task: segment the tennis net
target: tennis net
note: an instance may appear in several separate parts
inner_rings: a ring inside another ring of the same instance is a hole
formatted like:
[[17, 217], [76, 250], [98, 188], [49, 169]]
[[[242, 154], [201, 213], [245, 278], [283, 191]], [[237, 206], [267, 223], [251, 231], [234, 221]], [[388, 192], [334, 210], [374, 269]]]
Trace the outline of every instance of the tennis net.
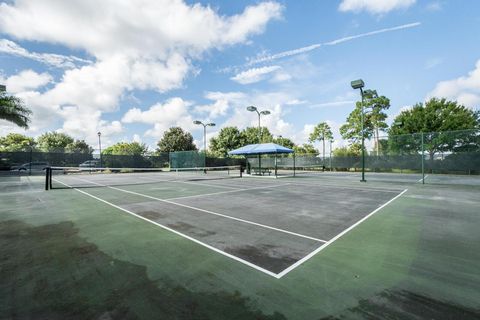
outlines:
[[223, 166], [219, 167], [174, 168], [91, 168], [69, 167], [50, 167], [46, 169], [45, 189], [86, 188], [115, 186], [148, 184], [163, 183], [171, 183], [185, 181], [195, 181], [225, 179], [238, 178], [242, 177], [242, 170], [241, 166]]

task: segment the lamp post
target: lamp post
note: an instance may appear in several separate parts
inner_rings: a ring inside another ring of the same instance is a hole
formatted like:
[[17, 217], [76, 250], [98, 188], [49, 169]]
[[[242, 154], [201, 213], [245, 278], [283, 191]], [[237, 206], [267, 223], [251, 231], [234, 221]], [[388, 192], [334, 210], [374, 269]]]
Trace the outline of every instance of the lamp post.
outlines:
[[204, 143], [204, 165], [206, 168], [206, 154], [207, 150], [206, 133], [206, 127], [208, 126], [212, 126], [212, 127], [216, 125], [215, 123], [204, 123], [200, 121], [196, 120], [193, 123], [196, 125], [202, 125], [204, 129], [204, 139], [203, 137]]
[[[261, 115], [269, 115], [271, 112], [267, 110], [259, 111], [258, 111], [257, 107], [253, 106], [248, 106], [246, 109], [251, 112], [256, 112], [258, 115], [258, 142], [260, 145], [261, 141]], [[261, 175], [261, 158], [259, 153], [258, 158], [259, 175], [260, 173]]]
[[101, 133], [100, 131], [97, 133], [98, 137], [99, 149], [100, 163], [100, 167], [102, 167], [102, 157], [101, 142]]
[[362, 182], [366, 182], [365, 177], [365, 155], [364, 134], [364, 117], [365, 119], [364, 110], [364, 93], [363, 91], [364, 83], [362, 79], [358, 79], [358, 80], [351, 81], [351, 87], [354, 89], [360, 89], [361, 96], [362, 100], [361, 107], [361, 130], [362, 152], [362, 177], [360, 181]]
[[330, 158], [329, 156], [330, 160], [329, 158], [330, 162], [329, 160], [330, 164], [329, 162], [330, 166], [330, 172], [332, 172], [332, 147], [333, 139], [330, 139], [330, 151], [329, 149], [330, 153]]

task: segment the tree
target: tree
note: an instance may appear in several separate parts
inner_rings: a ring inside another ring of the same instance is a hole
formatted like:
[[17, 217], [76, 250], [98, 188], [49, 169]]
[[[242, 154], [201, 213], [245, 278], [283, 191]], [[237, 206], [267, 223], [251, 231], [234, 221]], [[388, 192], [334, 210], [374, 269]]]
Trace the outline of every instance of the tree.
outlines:
[[224, 157], [227, 156], [229, 151], [242, 147], [245, 143], [244, 135], [240, 131], [237, 127], [223, 127], [220, 131], [217, 137], [210, 138], [210, 151], [216, 156]]
[[245, 144], [256, 144], [260, 143], [271, 142], [273, 139], [273, 137], [269, 130], [265, 127], [261, 127], [260, 130], [261, 134], [259, 143], [259, 134], [258, 127], [246, 127], [242, 132], [243, 136], [245, 140]]
[[351, 145], [347, 147], [347, 146], [337, 148], [333, 150], [333, 156], [336, 157], [351, 157], [360, 156], [361, 154], [361, 145], [355, 143]]
[[15, 133], [10, 133], [4, 137], [0, 137], [0, 152], [20, 152], [29, 151], [34, 148], [36, 144], [33, 138], [21, 134]]
[[293, 146], [293, 150], [294, 150], [296, 154], [313, 154], [317, 155], [318, 154], [318, 150], [314, 148], [315, 147], [311, 144], [304, 144], [302, 145], [297, 145]]
[[[364, 106], [365, 110], [364, 127], [364, 133], [365, 139], [370, 139], [373, 135], [375, 142], [377, 156], [378, 155], [380, 146], [379, 139], [380, 132], [388, 128], [386, 123], [387, 115], [384, 111], [390, 108], [390, 100], [384, 96], [378, 96], [377, 91], [375, 90], [364, 90]], [[362, 124], [361, 119], [362, 101], [358, 101], [354, 110], [349, 115], [345, 124], [340, 127], [340, 132], [343, 138], [351, 141], [355, 143], [361, 141], [361, 130]]]
[[48, 152], [65, 152], [65, 148], [70, 144], [74, 142], [73, 138], [66, 134], [57, 132], [48, 132], [43, 134], [37, 139], [38, 147], [41, 151]]
[[333, 134], [329, 125], [325, 122], [321, 122], [315, 126], [313, 131], [310, 135], [308, 140], [312, 143], [316, 141], [322, 141], [322, 148], [323, 156], [322, 161], [325, 162], [325, 141], [327, 140], [329, 141], [333, 139]]
[[22, 100], [14, 96], [9, 95], [4, 92], [0, 92], [0, 119], [15, 123], [18, 126], [27, 129], [30, 121], [30, 116], [32, 113], [24, 104]]
[[138, 155], [142, 156], [146, 154], [148, 152], [148, 148], [145, 144], [141, 144], [137, 142], [119, 142], [103, 150], [102, 149], [102, 154], [109, 155]]
[[66, 146], [65, 151], [71, 153], [79, 153], [92, 154], [94, 149], [83, 140], [75, 140], [75, 141], [71, 143]]
[[157, 143], [158, 149], [157, 147], [157, 152], [164, 152], [187, 151], [196, 151], [197, 149], [193, 141], [193, 137], [190, 133], [186, 132], [180, 127], [172, 127], [165, 132], [161, 140]]
[[459, 148], [475, 143], [477, 136], [476, 131], [468, 131], [461, 133], [445, 132], [459, 130], [480, 129], [480, 113], [460, 105], [455, 101], [448, 101], [445, 99], [432, 98], [424, 103], [418, 103], [410, 109], [402, 111], [395, 119], [389, 131], [389, 147], [393, 150], [401, 150], [404, 152], [419, 152], [421, 149], [420, 135], [414, 136], [413, 133], [423, 133], [424, 139], [424, 150], [428, 152], [432, 162], [434, 158], [434, 155], [438, 152], [454, 151]]
[[293, 141], [291, 139], [280, 136], [274, 139], [273, 138], [273, 143], [275, 143], [288, 148], [293, 149], [295, 145]]

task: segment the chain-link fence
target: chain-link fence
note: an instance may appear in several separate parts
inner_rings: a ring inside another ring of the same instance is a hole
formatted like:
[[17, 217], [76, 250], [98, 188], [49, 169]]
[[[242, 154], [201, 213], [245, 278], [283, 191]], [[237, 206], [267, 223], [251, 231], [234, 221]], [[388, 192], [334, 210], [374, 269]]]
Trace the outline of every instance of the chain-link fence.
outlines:
[[[466, 130], [462, 131], [455, 131], [411, 134], [405, 135], [387, 136], [365, 141], [365, 168], [366, 172], [416, 174], [475, 175], [480, 175], [480, 130]], [[280, 174], [293, 175], [295, 169], [296, 174], [331, 171], [338, 172], [358, 172], [362, 170], [361, 145], [346, 141], [336, 141], [337, 148], [333, 150], [326, 150], [324, 158], [323, 152], [312, 154], [268, 155], [261, 155], [259, 167], [259, 156], [252, 156], [248, 158], [248, 167], [254, 170], [270, 173], [276, 169]]]
[[[242, 165], [255, 171], [264, 171], [270, 173], [276, 169], [285, 174], [293, 174], [294, 169], [299, 175], [303, 172], [361, 172], [362, 165], [361, 146], [347, 141], [335, 141], [336, 148], [314, 154], [262, 155], [258, 164], [258, 155], [246, 158], [223, 158], [211, 157], [203, 152], [193, 151], [186, 151], [145, 155], [120, 155], [76, 153], [26, 151], [22, 152], [0, 152], [0, 171], [5, 172], [26, 172], [31, 173], [47, 166], [76, 167], [142, 168], [191, 168]], [[416, 174], [475, 175], [480, 175], [480, 130], [466, 130], [462, 131], [454, 131], [387, 136], [365, 141], [365, 168], [366, 172]]]

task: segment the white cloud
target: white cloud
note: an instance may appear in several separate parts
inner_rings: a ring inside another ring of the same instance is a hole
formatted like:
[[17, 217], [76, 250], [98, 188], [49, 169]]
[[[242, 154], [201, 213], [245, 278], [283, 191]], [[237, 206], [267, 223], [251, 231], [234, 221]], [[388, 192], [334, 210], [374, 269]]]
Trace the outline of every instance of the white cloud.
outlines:
[[162, 104], [158, 103], [152, 106], [147, 110], [143, 111], [138, 108], [132, 108], [126, 112], [122, 119], [122, 123], [136, 123], [153, 124], [153, 127], [145, 132], [145, 136], [148, 136], [156, 138], [161, 138], [166, 130], [173, 126], [179, 126], [186, 130], [190, 130], [196, 128], [193, 124], [193, 119], [190, 114], [189, 107], [193, 104], [182, 99], [177, 97], [169, 100]]
[[336, 101], [326, 102], [309, 105], [309, 108], [321, 108], [338, 106], [349, 105], [355, 105], [355, 102], [357, 101], [351, 100], [347, 100], [343, 101]]
[[231, 78], [231, 80], [235, 81], [241, 84], [249, 84], [258, 82], [264, 79], [269, 74], [273, 72], [277, 71], [282, 68], [279, 66], [267, 66], [263, 67], [257, 68], [252, 68], [248, 70], [242, 72], [238, 74]]
[[25, 91], [34, 90], [44, 86], [51, 82], [53, 79], [51, 75], [47, 73], [38, 73], [32, 70], [28, 69], [29, 70], [24, 70], [17, 74], [1, 80], [7, 87], [8, 92], [13, 93], [13, 94]]
[[275, 60], [283, 58], [301, 54], [314, 50], [326, 45], [330, 46], [357, 39], [371, 36], [383, 33], [406, 29], [416, 27], [421, 25], [420, 21], [412, 23], [401, 25], [395, 27], [387, 28], [376, 30], [369, 32], [351, 36], [344, 37], [327, 42], [314, 44], [300, 48], [290, 50], [270, 55], [263, 53], [258, 56], [254, 58], [247, 58], [247, 65], [252, 65]]
[[427, 4], [426, 9], [429, 11], [438, 11], [442, 10], [443, 6], [444, 5], [440, 2], [438, 1], [434, 1]]
[[409, 7], [414, 4], [417, 0], [343, 0], [339, 6], [339, 10], [343, 12], [351, 11], [355, 12], [366, 11], [373, 14], [384, 14], [397, 9], [405, 9]]
[[455, 79], [439, 82], [433, 90], [427, 95], [427, 99], [431, 97], [446, 98], [458, 101], [459, 103], [471, 108], [480, 109], [480, 60], [478, 60], [476, 64], [475, 69], [469, 72], [468, 75], [459, 77]]
[[230, 109], [230, 105], [231, 101], [236, 101], [244, 99], [244, 94], [240, 92], [230, 92], [226, 93], [218, 92], [208, 92], [205, 94], [205, 98], [214, 101], [212, 104], [196, 106], [195, 111], [202, 114], [207, 113], [210, 119], [214, 119], [220, 116], [226, 115], [228, 110]]
[[443, 59], [438, 57], [433, 57], [435, 58], [428, 59], [425, 64], [425, 69], [430, 69], [434, 68], [439, 65], [443, 63]]
[[[0, 3], [0, 32], [20, 40], [52, 44], [86, 52], [92, 58], [92, 62], [69, 56], [30, 52], [9, 40], [0, 40], [0, 51], [13, 55], [31, 59], [54, 66], [71, 68], [64, 73], [60, 81], [51, 89], [41, 94], [37, 92], [21, 94], [35, 113], [31, 132], [54, 126], [78, 138], [93, 137], [99, 129], [105, 131], [105, 136], [123, 131], [122, 124], [117, 121], [102, 121], [103, 113], [116, 111], [120, 100], [126, 90], [149, 89], [165, 92], [182, 86], [186, 76], [200, 72], [193, 65], [192, 61], [201, 58], [206, 51], [249, 41], [250, 36], [263, 32], [268, 22], [281, 17], [283, 6], [271, 0], [246, 7], [242, 13], [229, 16], [219, 14], [210, 7], [199, 4], [190, 5], [182, 1], [155, 0], [127, 1], [106, 0], [101, 2], [76, 0], [69, 1], [68, 5], [58, 0], [8, 2]], [[179, 124], [191, 119], [177, 111], [172, 113], [180, 118], [157, 122], [146, 134], [157, 137], [171, 123]], [[149, 121], [141, 111], [131, 110], [125, 116], [125, 120], [145, 122]], [[35, 81], [33, 73], [30, 78]]]
[[12, 55], [26, 58], [30, 59], [52, 66], [60, 68], [74, 68], [78, 64], [87, 64], [91, 63], [91, 61], [73, 56], [68, 56], [56, 54], [46, 53], [42, 53], [30, 52], [24, 48], [20, 46], [14, 42], [6, 39], [0, 39], [0, 52], [6, 53]]

